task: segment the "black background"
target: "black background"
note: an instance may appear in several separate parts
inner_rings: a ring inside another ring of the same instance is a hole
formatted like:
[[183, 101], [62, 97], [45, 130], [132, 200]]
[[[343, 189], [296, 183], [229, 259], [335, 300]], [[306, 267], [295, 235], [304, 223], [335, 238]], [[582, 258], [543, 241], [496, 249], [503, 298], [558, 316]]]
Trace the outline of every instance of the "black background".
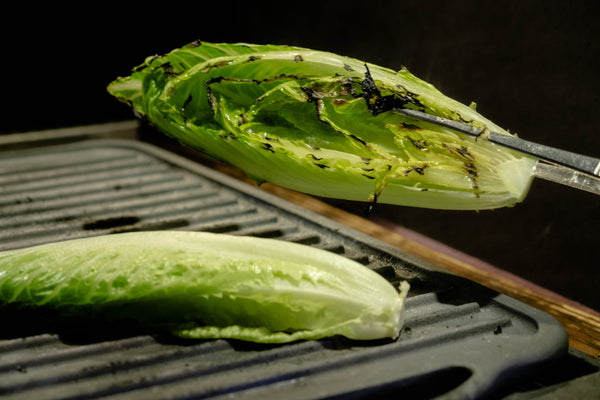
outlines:
[[[597, 1], [402, 1], [274, 2], [268, 3], [214, 1], [210, 4], [169, 2], [111, 5], [102, 1], [102, 7], [87, 3], [84, 7], [19, 5], [3, 12], [2, 37], [2, 106], [1, 134], [131, 119], [131, 111], [105, 93], [105, 86], [118, 75], [126, 75], [147, 56], [168, 51], [198, 38], [205, 41], [289, 44], [335, 52], [396, 69], [402, 66], [433, 84], [444, 93], [464, 103], [477, 102], [479, 112], [523, 138], [600, 158], [600, 85], [599, 72], [600, 34], [596, 21], [600, 15]], [[514, 207], [490, 211], [443, 211], [379, 205], [371, 218], [394, 222], [600, 310], [598, 250], [600, 235], [600, 197], [544, 181], [536, 180], [526, 201]], [[334, 205], [362, 215], [365, 204], [331, 201]]]

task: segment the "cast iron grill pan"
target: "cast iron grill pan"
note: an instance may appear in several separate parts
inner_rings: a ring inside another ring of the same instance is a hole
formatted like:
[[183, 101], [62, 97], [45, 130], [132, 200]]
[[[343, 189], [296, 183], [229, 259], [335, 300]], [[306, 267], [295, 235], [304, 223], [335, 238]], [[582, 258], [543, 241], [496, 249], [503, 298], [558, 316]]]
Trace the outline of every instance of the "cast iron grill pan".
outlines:
[[39, 326], [33, 318], [23, 322], [13, 315], [0, 317], [0, 395], [4, 399], [184, 399], [225, 398], [254, 399], [421, 398], [482, 398], [501, 393], [539, 369], [562, 358], [568, 351], [566, 334], [562, 326], [548, 315], [514, 300], [447, 273], [397, 249], [155, 146], [129, 140], [87, 140], [76, 143], [0, 152], [0, 249], [5, 250], [55, 241], [128, 231], [168, 229], [205, 231], [272, 238], [301, 243], [341, 254], [374, 269], [395, 284], [406, 278], [411, 284], [405, 327], [397, 341], [355, 342], [338, 337], [281, 345], [262, 345], [230, 340], [186, 341], [164, 336], [106, 329], [80, 327], [72, 331]]

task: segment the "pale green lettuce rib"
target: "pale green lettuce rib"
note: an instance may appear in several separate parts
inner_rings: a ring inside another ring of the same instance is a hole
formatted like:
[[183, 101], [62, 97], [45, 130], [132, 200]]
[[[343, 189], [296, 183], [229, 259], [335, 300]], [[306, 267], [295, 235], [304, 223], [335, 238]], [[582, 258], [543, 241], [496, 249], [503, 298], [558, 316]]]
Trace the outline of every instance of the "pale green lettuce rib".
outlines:
[[512, 205], [525, 198], [533, 177], [534, 158], [490, 143], [484, 136], [476, 139], [393, 112], [392, 107], [412, 108], [501, 133], [507, 132], [469, 107], [445, 96], [430, 84], [419, 79], [405, 69], [394, 71], [351, 58], [314, 50], [285, 46], [195, 42], [162, 56], [150, 57], [127, 77], [117, 79], [108, 86], [109, 92], [132, 107], [138, 115], [186, 145], [238, 167], [259, 182], [270, 182], [303, 192], [326, 197], [445, 209], [486, 209]]
[[43, 308], [58, 312], [63, 317], [84, 317], [97, 316], [111, 321], [134, 320], [144, 327], [167, 329], [182, 337], [201, 338], [233, 338], [258, 342], [284, 342], [338, 335], [360, 340], [397, 337], [403, 324], [404, 302], [408, 286], [404, 283], [400, 294], [381, 276], [360, 264], [339, 255], [307, 246], [275, 240], [195, 232], [162, 231], [127, 233], [66, 241], [0, 253], [0, 306], [15, 306], [27, 309]]

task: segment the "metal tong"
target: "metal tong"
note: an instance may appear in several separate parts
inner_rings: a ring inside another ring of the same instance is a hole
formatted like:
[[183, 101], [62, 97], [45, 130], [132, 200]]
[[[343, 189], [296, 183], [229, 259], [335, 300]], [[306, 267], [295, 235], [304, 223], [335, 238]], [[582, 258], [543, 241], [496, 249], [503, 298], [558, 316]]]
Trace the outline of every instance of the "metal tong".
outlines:
[[474, 127], [463, 123], [432, 115], [417, 110], [395, 108], [393, 111], [410, 117], [434, 124], [472, 136], [478, 137], [485, 133], [486, 139], [493, 143], [517, 150], [534, 156], [539, 159], [534, 170], [535, 176], [544, 179], [568, 186], [600, 195], [600, 159], [595, 158], [532, 142], [512, 136]]

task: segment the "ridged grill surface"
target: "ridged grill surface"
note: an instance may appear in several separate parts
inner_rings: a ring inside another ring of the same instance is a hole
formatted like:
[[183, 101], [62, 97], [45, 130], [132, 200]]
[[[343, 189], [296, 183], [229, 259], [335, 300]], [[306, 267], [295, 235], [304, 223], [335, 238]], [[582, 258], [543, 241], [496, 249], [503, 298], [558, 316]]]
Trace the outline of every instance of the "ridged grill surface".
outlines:
[[352, 258], [379, 272], [396, 285], [402, 278], [410, 281], [413, 289], [407, 303], [407, 322], [399, 340], [393, 342], [357, 343], [338, 338], [276, 346], [259, 345], [232, 341], [184, 341], [159, 336], [69, 337], [53, 332], [39, 332], [0, 339], [0, 397], [8, 399], [78, 399], [253, 398], [294, 399], [368, 397], [376, 391], [381, 398], [390, 393], [429, 398], [441, 395], [464, 397], [485, 395], [489, 390], [510, 382], [511, 371], [526, 374], [528, 369], [562, 355], [567, 349], [563, 328], [542, 313], [470, 283], [421, 266], [399, 252], [367, 240], [360, 235], [223, 176], [161, 150], [134, 142], [94, 141], [0, 153], [0, 251], [60, 240], [135, 230], [182, 229], [276, 238], [322, 248]]

